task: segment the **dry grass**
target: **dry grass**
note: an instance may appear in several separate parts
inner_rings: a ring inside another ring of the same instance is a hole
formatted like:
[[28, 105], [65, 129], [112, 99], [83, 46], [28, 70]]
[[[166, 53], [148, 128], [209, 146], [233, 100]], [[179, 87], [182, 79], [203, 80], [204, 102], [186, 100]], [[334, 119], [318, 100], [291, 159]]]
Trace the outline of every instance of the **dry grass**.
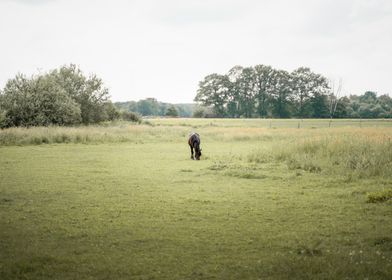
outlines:
[[254, 153], [249, 156], [250, 162], [267, 162], [272, 160], [285, 161], [290, 169], [301, 169], [312, 172], [320, 172], [322, 171], [333, 174], [356, 175], [360, 177], [375, 176], [388, 177], [392, 176], [392, 139], [392, 129], [387, 129], [381, 130], [374, 128], [339, 128], [333, 129], [315, 131], [310, 130], [306, 131], [304, 130], [294, 135], [287, 131], [281, 131], [281, 134], [275, 135], [277, 140], [274, 144], [265, 147]]
[[[25, 128], [21, 127], [5, 129], [0, 131], [0, 145], [34, 145], [60, 143], [101, 143], [124, 142], [128, 142], [149, 141], [152, 137], [154, 138], [162, 136], [169, 137], [167, 130], [163, 127], [155, 127], [148, 125], [138, 125], [125, 123], [123, 124], [112, 126], [91, 126], [69, 127], [60, 127], [56, 126], [48, 127], [39, 127]], [[181, 133], [181, 131], [176, 131], [177, 133]]]

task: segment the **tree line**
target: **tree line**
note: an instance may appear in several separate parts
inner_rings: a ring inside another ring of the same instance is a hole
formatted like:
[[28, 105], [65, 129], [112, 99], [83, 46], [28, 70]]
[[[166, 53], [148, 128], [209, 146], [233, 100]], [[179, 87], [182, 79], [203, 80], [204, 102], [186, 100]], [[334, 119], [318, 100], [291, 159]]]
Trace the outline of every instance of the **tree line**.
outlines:
[[326, 118], [330, 117], [345, 118], [392, 118], [392, 100], [387, 94], [377, 97], [376, 93], [369, 91], [360, 96], [352, 95], [348, 97], [339, 97], [340, 88], [335, 88], [332, 83], [320, 74], [312, 72], [310, 68], [301, 67], [291, 72], [277, 69], [264, 65], [257, 65], [253, 67], [236, 66], [229, 70], [227, 74], [209, 74], [200, 83], [194, 100], [203, 106], [195, 111], [194, 115], [199, 117], [206, 116], [238, 118], [262, 117], [289, 118], [293, 117], [304, 118]]
[[134, 112], [139, 114], [142, 116], [159, 116], [182, 117], [190, 117], [192, 116], [195, 105], [186, 103], [182, 104], [173, 104], [161, 102], [154, 98], [148, 98], [137, 101], [115, 102], [114, 105], [119, 109], [123, 111]]
[[34, 75], [30, 77], [20, 73], [13, 78], [8, 80], [5, 86], [0, 92], [0, 128], [19, 126], [33, 126], [93, 124], [120, 119], [137, 122], [141, 122], [141, 116], [152, 116], [188, 117], [192, 116], [194, 104], [172, 104], [159, 102], [154, 98], [148, 98], [137, 102], [133, 101], [112, 103], [109, 98], [109, 91], [104, 85], [102, 80], [94, 74], [87, 76], [75, 65], [71, 64], [47, 72]]
[[140, 116], [201, 117], [229, 117], [233, 118], [242, 117], [269, 117], [288, 118], [292, 117], [309, 118], [392, 118], [392, 99], [387, 95], [377, 96], [376, 92], [368, 91], [361, 95], [339, 96], [339, 91], [322, 75], [312, 72], [309, 68], [301, 67], [290, 73], [286, 71], [274, 69], [270, 66], [260, 65], [249, 67], [235, 66], [226, 74], [212, 74], [207, 76], [200, 82], [195, 99], [201, 106], [193, 104], [172, 104], [160, 102], [153, 98], [149, 98], [137, 101], [119, 102], [114, 104], [110, 101], [108, 89], [103, 85], [103, 81], [94, 74], [87, 76], [76, 66], [72, 64], [48, 72], [28, 77], [22, 74], [18, 74], [7, 82], [4, 89], [0, 90], [0, 128], [16, 126], [36, 126], [92, 124], [119, 119], [140, 122]]

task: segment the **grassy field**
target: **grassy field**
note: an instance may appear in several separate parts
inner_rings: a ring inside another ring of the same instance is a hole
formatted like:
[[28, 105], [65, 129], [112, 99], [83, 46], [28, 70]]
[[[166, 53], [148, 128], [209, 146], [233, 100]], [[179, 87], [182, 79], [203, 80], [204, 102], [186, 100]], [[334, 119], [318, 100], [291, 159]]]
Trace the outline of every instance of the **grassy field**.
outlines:
[[[0, 279], [392, 279], [392, 121], [355, 121], [348, 120], [334, 121], [330, 128], [328, 120], [232, 120], [152, 119], [142, 125], [120, 124], [104, 127], [7, 129], [0, 132]], [[192, 130], [201, 134], [203, 154], [201, 161], [191, 161], [187, 137]]]

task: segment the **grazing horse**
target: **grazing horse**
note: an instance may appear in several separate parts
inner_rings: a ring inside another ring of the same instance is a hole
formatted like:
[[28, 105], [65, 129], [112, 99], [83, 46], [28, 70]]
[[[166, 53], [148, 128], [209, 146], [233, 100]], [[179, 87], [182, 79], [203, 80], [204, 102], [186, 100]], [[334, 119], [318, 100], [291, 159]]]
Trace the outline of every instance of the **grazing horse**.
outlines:
[[[199, 134], [195, 133], [191, 133], [189, 137], [188, 143], [190, 147], [191, 151], [191, 159], [193, 159], [200, 160], [201, 152], [200, 143], [201, 143]], [[193, 149], [195, 149], [195, 156], [194, 158], [194, 154]]]

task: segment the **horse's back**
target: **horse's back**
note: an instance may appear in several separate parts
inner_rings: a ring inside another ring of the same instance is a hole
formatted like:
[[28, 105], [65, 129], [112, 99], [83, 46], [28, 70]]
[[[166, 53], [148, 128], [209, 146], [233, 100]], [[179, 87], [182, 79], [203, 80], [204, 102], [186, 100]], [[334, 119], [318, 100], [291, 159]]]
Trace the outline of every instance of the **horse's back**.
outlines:
[[193, 133], [190, 134], [189, 139], [188, 141], [189, 145], [193, 145], [194, 142], [198, 142], [200, 145], [200, 137], [198, 133], [193, 132]]

